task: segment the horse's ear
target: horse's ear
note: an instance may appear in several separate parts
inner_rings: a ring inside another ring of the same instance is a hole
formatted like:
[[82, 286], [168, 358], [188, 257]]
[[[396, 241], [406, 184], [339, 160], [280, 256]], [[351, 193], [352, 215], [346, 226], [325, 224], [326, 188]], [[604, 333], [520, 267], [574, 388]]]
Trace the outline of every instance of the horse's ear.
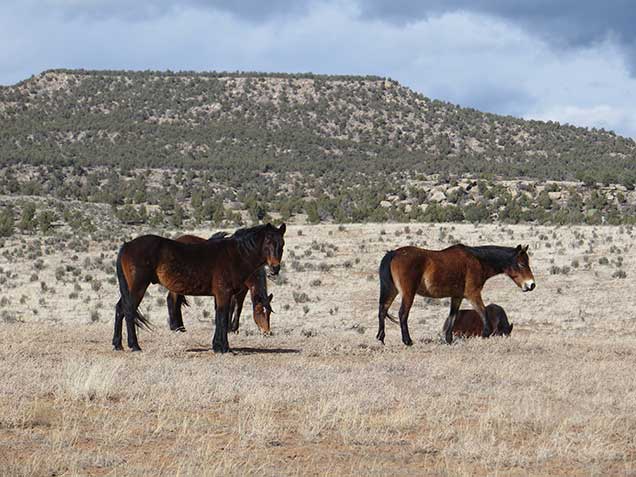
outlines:
[[516, 251], [519, 252], [522, 250], [522, 245], [520, 244], [516, 247]]
[[286, 229], [286, 224], [284, 223], [279, 227], [279, 231], [281, 234], [282, 236], [285, 233]]
[[523, 252], [527, 253], [527, 251], [529, 247], [529, 245], [525, 245], [527, 246], [523, 247]]

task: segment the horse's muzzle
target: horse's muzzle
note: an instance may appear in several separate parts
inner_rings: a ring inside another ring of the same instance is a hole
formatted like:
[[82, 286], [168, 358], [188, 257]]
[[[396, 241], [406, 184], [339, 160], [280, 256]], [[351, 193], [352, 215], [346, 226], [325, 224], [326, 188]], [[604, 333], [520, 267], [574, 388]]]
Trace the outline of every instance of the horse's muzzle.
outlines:
[[524, 282], [522, 287], [522, 291], [526, 292], [534, 290], [536, 287], [534, 280], [529, 280], [525, 282]]
[[279, 274], [281, 267], [281, 265], [279, 264], [277, 265], [272, 265], [268, 268], [270, 268], [270, 275], [272, 276], [276, 276]]

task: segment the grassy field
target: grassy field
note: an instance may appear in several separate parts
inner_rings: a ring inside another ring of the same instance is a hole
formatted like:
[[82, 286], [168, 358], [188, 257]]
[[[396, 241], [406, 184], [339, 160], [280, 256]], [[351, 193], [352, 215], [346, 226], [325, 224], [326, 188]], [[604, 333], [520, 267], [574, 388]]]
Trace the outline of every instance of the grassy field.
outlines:
[[[290, 226], [282, 275], [268, 286], [274, 295], [273, 336], [262, 337], [246, 311], [239, 335], [230, 335], [231, 355], [214, 355], [210, 350], [213, 306], [210, 298], [192, 299], [192, 307], [183, 311], [188, 333], [178, 335], [167, 330], [164, 291], [152, 288], [141, 306], [156, 326], [154, 332], [139, 334], [143, 353], [113, 352], [110, 345], [114, 304], [118, 296], [112, 268], [118, 241], [75, 244], [58, 238], [18, 237], [5, 241], [0, 251], [0, 344], [0, 475], [547, 475], [636, 475], [636, 381], [633, 366], [636, 350], [635, 291], [632, 229], [613, 227], [448, 226], [415, 224], [399, 225]], [[402, 346], [398, 327], [388, 322], [386, 347], [376, 342], [377, 266], [385, 250], [410, 243], [437, 249], [456, 241], [472, 244], [528, 245], [538, 289], [524, 294], [505, 276], [490, 280], [484, 291], [484, 301], [502, 304], [515, 326], [511, 338], [459, 340], [450, 347], [441, 342], [440, 333], [448, 303], [417, 298], [409, 319], [414, 347]]]

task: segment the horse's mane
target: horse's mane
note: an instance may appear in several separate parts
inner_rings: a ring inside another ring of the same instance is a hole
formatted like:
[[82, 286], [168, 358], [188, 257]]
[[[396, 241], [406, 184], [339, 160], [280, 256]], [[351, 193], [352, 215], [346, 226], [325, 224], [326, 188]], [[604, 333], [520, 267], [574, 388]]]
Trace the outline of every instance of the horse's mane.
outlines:
[[495, 246], [494, 245], [478, 246], [474, 247], [462, 245], [464, 249], [481, 261], [483, 261], [498, 269], [512, 265], [517, 254], [517, 250], [515, 247]]
[[263, 224], [255, 226], [238, 229], [232, 234], [223, 231], [213, 234], [208, 240], [230, 239], [234, 239], [237, 243], [240, 249], [247, 252], [253, 251], [256, 247], [258, 234], [268, 227], [269, 224]]

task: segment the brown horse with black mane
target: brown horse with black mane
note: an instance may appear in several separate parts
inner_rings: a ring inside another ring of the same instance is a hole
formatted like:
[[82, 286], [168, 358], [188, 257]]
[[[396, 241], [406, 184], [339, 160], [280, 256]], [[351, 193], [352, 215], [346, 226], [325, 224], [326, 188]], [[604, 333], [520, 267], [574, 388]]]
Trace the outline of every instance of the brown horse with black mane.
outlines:
[[117, 273], [121, 296], [116, 306], [113, 346], [118, 350], [122, 350], [122, 321], [125, 316], [127, 330], [128, 346], [135, 351], [140, 351], [135, 327], [150, 325], [137, 309], [149, 284], [158, 282], [171, 292], [181, 295], [214, 296], [216, 304], [215, 327], [212, 348], [214, 352], [229, 352], [229, 346], [227, 337], [230, 308], [232, 297], [241, 290], [248, 277], [265, 264], [269, 266], [273, 274], [279, 273], [284, 244], [285, 223], [278, 228], [268, 224], [245, 229], [240, 235], [194, 244], [183, 243], [154, 235], [145, 235], [126, 243], [121, 247], [117, 260]]
[[[265, 266], [262, 266], [250, 275], [239, 292], [232, 297], [230, 308], [230, 320], [229, 331], [238, 332], [240, 317], [244, 301], [248, 290], [251, 296], [254, 321], [262, 333], [266, 335], [270, 334], [270, 316], [273, 311], [271, 307], [272, 294], [268, 295]], [[182, 305], [189, 306], [184, 295], [168, 292], [167, 299], [169, 318], [169, 326], [171, 330], [185, 332], [182, 314]], [[206, 241], [227, 238], [229, 234], [225, 232], [217, 232], [208, 239], [192, 235], [183, 235], [174, 240], [183, 243], [201, 243]], [[246, 228], [235, 232], [240, 236]]]
[[471, 247], [459, 244], [439, 251], [428, 250], [410, 246], [388, 252], [382, 259], [379, 270], [380, 281], [379, 316], [379, 327], [377, 339], [384, 343], [385, 333], [385, 319], [390, 306], [399, 293], [402, 298], [399, 317], [403, 343], [407, 345], [413, 344], [408, 329], [408, 316], [416, 294], [434, 298], [451, 297], [450, 312], [443, 329], [447, 343], [451, 343], [453, 326], [463, 298], [469, 300], [482, 321], [482, 336], [489, 336], [492, 332], [481, 295], [481, 290], [488, 279], [504, 272], [524, 291], [532, 291], [535, 287], [534, 277], [530, 267], [527, 252], [528, 246], [524, 247], [520, 245], [516, 247], [487, 246]]
[[[453, 336], [472, 337], [481, 336], [483, 327], [481, 319], [478, 313], [474, 310], [459, 310], [453, 326]], [[509, 336], [513, 329], [514, 324], [510, 324], [505, 310], [500, 306], [496, 304], [489, 304], [485, 309], [488, 321], [492, 332], [491, 336]]]

